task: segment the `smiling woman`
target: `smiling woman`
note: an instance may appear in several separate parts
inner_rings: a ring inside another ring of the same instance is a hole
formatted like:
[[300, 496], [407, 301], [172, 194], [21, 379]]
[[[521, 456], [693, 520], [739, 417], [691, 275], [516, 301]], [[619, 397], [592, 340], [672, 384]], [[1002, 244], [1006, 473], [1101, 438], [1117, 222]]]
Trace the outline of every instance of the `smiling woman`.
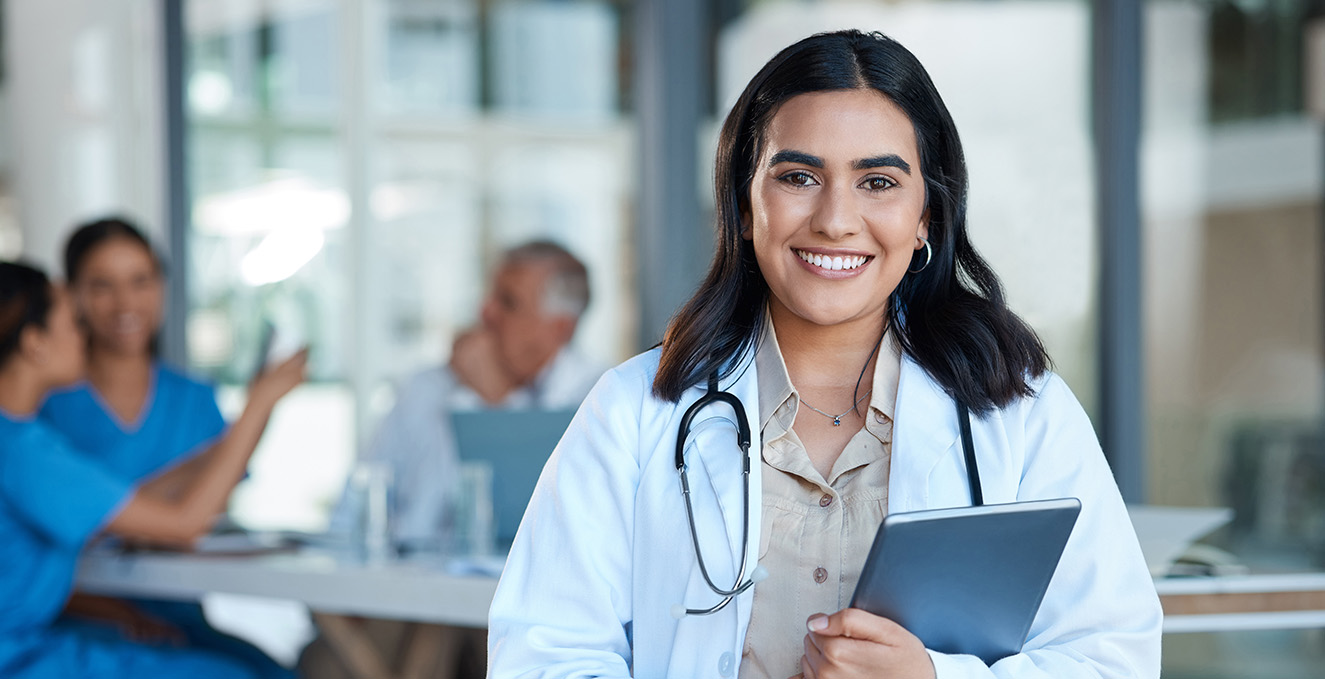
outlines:
[[[104, 531], [132, 541], [175, 546], [190, 544], [206, 532], [242, 473], [261, 428], [256, 417], [241, 418], [199, 473], [167, 492], [155, 482], [140, 484], [75, 447], [36, 412], [51, 389], [69, 386], [83, 375], [84, 343], [68, 293], [50, 284], [44, 273], [24, 265], [0, 261], [0, 544], [5, 545], [0, 564], [0, 608], [7, 612], [0, 630], [0, 675], [22, 679], [80, 676], [117, 677], [167, 676], [200, 679], [278, 679], [290, 674], [255, 650], [202, 637], [182, 620], [164, 621], [124, 602], [73, 592], [75, 562], [90, 539]], [[250, 399], [265, 410], [302, 379], [303, 363], [284, 365]]]
[[[147, 494], [176, 499], [190, 487], [211, 482], [219, 461], [240, 458], [240, 477], [277, 402], [294, 386], [290, 376], [302, 376], [307, 355], [303, 353], [260, 374], [250, 386], [248, 404], [233, 425], [227, 424], [217, 405], [213, 388], [158, 360], [156, 347], [164, 297], [164, 270], [149, 241], [132, 225], [119, 219], [105, 219], [82, 226], [70, 237], [64, 258], [73, 310], [87, 338], [74, 352], [87, 359], [87, 378], [56, 385], [40, 408], [40, 419], [107, 472], [128, 484], [142, 484]], [[137, 602], [142, 607], [187, 631], [193, 643], [227, 648], [282, 676], [277, 665], [256, 649], [218, 633], [207, 624], [198, 605], [163, 602]], [[201, 527], [206, 530], [215, 518], [218, 503]]]
[[888, 298], [910, 266], [913, 251], [921, 249], [928, 232], [923, 178], [911, 176], [910, 165], [919, 162], [914, 133], [903, 112], [875, 90], [848, 90], [804, 94], [785, 103], [767, 129], [765, 155], [752, 178], [749, 213], [743, 216], [743, 237], [754, 242], [756, 258], [770, 290], [770, 311], [776, 326], [801, 320], [823, 326], [856, 323], [868, 347], [882, 332]]
[[[909, 51], [884, 35], [845, 31], [808, 37], [777, 54], [750, 82], [723, 124], [716, 161], [717, 249], [705, 282], [672, 321], [662, 345], [606, 374], [587, 399], [545, 468], [507, 562], [490, 615], [490, 677], [523, 676], [536, 670], [558, 675], [774, 677], [863, 677], [1150, 678], [1158, 676], [1161, 610], [1126, 511], [1084, 411], [1056, 375], [1035, 333], [1005, 306], [999, 280], [966, 238], [966, 165], [955, 125], [924, 68]], [[885, 514], [963, 505], [982, 494], [989, 503], [1079, 497], [1081, 514], [1021, 652], [987, 664], [975, 656], [935, 652], [895, 621], [848, 607], [870, 545]]]

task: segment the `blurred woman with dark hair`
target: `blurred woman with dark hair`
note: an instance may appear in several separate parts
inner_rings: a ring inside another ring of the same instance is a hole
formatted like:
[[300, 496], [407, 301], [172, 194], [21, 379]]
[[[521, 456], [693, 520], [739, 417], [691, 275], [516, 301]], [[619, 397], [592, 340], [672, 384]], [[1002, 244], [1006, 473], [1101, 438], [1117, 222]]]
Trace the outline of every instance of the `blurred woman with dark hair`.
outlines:
[[[86, 336], [87, 378], [52, 393], [41, 408], [40, 417], [106, 469], [131, 482], [149, 480], [164, 492], [174, 492], [196, 480], [212, 456], [221, 455], [225, 447], [248, 447], [244, 454], [251, 455], [259, 439], [240, 442], [221, 414], [212, 385], [196, 379], [160, 360], [157, 349], [165, 298], [164, 264], [144, 234], [130, 222], [117, 218], [105, 218], [78, 227], [65, 244], [64, 266], [75, 314]], [[136, 600], [132, 605], [175, 626], [193, 645], [213, 648], [266, 667], [271, 676], [284, 676], [280, 666], [254, 646], [211, 628], [199, 604], [188, 602]], [[263, 431], [276, 403], [250, 399], [240, 418]], [[261, 372], [250, 387], [261, 390], [271, 375]], [[303, 355], [290, 359], [291, 366], [304, 364]]]
[[[589, 396], [544, 471], [499, 584], [490, 619], [491, 676], [579, 676], [902, 677], [1113, 678], [1158, 676], [1161, 610], [1123, 503], [1085, 413], [1061, 379], [1049, 372], [1049, 359], [1034, 332], [1007, 308], [998, 279], [967, 238], [967, 171], [955, 124], [924, 68], [907, 49], [883, 35], [844, 31], [808, 37], [777, 54], [751, 81], [722, 126], [716, 161], [717, 249], [705, 281], [673, 319], [661, 345], [608, 373]], [[966, 505], [973, 494], [963, 459], [962, 422], [969, 422], [986, 502], [1076, 497], [1082, 504], [1079, 518], [1022, 651], [987, 665], [975, 656], [937, 652], [892, 620], [847, 607], [877, 529], [886, 514]], [[732, 440], [749, 437], [748, 454]]]
[[[255, 418], [237, 420], [227, 440], [193, 477], [169, 488], [153, 483], [140, 484], [98, 464], [37, 416], [38, 407], [52, 390], [73, 384], [83, 377], [85, 339], [76, 322], [68, 293], [50, 283], [42, 272], [24, 265], [0, 262], [0, 546], [0, 607], [7, 611], [0, 622], [0, 677], [48, 679], [82, 676], [116, 678], [144, 677], [247, 678], [271, 676], [266, 670], [235, 657], [182, 645], [171, 628], [115, 600], [71, 595], [77, 556], [89, 539], [103, 530], [138, 542], [186, 547], [207, 531], [243, 473], [262, 426]], [[282, 364], [250, 392], [250, 402], [267, 409], [303, 379], [303, 360]]]

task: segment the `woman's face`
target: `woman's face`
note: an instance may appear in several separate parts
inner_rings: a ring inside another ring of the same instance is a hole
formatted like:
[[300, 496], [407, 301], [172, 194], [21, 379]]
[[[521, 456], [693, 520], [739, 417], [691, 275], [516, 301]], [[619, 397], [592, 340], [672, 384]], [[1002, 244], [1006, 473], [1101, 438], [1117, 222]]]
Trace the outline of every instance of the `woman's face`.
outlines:
[[72, 290], [78, 315], [88, 332], [91, 344], [94, 348], [121, 355], [141, 355], [149, 352], [152, 339], [159, 327], [164, 294], [163, 283], [157, 263], [150, 252], [142, 244], [127, 238], [112, 238], [96, 246], [85, 256]]
[[775, 315], [784, 310], [816, 325], [831, 326], [855, 322], [880, 323], [885, 315], [887, 300], [907, 271], [914, 251], [924, 246], [918, 237], [928, 236], [924, 181], [913, 126], [902, 110], [874, 89], [803, 93], [785, 102], [772, 118], [765, 133], [762, 152], [755, 165], [743, 235], [752, 242], [760, 269], [769, 286]]
[[65, 386], [77, 381], [83, 376], [85, 363], [84, 354], [85, 339], [75, 319], [73, 307], [69, 294], [63, 288], [57, 287], [53, 289], [52, 305], [47, 315], [43, 348], [43, 361], [41, 365], [45, 373], [45, 380], [50, 387]]

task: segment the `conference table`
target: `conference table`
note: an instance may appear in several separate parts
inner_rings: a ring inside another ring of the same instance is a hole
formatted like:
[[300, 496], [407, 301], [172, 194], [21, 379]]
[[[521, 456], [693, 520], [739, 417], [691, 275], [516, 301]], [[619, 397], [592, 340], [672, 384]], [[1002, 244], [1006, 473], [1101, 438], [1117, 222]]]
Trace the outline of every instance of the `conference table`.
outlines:
[[[281, 549], [227, 553], [124, 552], [108, 548], [95, 548], [82, 556], [77, 576], [77, 588], [87, 593], [125, 597], [195, 601], [208, 594], [231, 594], [299, 602], [307, 606], [322, 638], [356, 679], [407, 679], [436, 676], [432, 668], [454, 666], [468, 635], [462, 628], [484, 629], [502, 561], [498, 558], [441, 559], [436, 557], [365, 563], [339, 551], [320, 549]], [[364, 628], [368, 620], [394, 620], [434, 624], [410, 626], [397, 661], [381, 655]]]
[[[405, 620], [475, 628], [485, 627], [501, 560], [410, 560], [365, 564], [332, 552], [305, 549], [261, 554], [231, 555], [174, 553], [124, 553], [108, 550], [92, 551], [83, 557], [77, 577], [79, 589], [97, 594], [187, 600], [195, 600], [209, 592], [235, 594], [299, 601], [318, 614]], [[1176, 633], [1254, 629], [1325, 628], [1325, 572], [1267, 573], [1201, 577], [1155, 578], [1155, 585], [1165, 609], [1165, 632]]]
[[419, 560], [388, 561], [378, 564], [364, 564], [344, 555], [322, 549], [238, 555], [150, 552], [134, 553], [98, 550], [83, 555], [77, 577], [78, 589], [95, 594], [178, 600], [197, 600], [205, 593], [225, 593], [298, 601], [318, 612], [374, 618], [407, 620], [477, 628], [486, 627], [488, 610], [497, 584], [496, 567], [489, 564]]

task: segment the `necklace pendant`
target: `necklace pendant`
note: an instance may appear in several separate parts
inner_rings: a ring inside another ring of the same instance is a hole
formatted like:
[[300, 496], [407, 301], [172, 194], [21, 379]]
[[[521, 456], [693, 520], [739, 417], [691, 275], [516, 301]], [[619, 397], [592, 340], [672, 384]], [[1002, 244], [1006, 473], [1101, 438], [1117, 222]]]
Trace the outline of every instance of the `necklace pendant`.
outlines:
[[833, 424], [833, 426], [840, 426], [841, 422], [840, 420], [840, 416], [836, 417], [834, 417]]

